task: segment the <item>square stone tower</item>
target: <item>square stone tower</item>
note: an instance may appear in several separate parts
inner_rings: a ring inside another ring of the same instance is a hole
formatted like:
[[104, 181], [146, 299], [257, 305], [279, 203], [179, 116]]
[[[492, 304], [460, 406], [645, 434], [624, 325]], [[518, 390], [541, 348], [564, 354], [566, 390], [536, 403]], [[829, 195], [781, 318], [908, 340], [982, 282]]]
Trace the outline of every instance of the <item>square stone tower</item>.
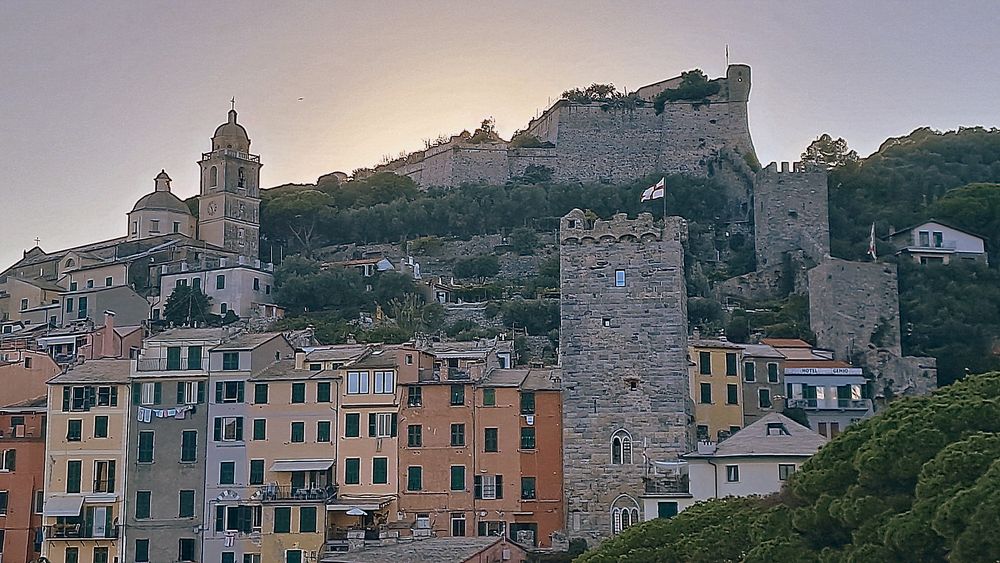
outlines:
[[560, 220], [561, 312], [560, 346], [563, 375], [564, 472], [568, 535], [593, 541], [605, 538], [641, 520], [644, 483], [648, 462], [671, 460], [691, 449], [693, 442], [688, 381], [686, 292], [682, 243], [688, 231], [682, 218], [669, 217], [661, 229], [647, 212], [632, 220], [620, 213], [608, 221], [589, 221], [580, 209], [574, 209]]

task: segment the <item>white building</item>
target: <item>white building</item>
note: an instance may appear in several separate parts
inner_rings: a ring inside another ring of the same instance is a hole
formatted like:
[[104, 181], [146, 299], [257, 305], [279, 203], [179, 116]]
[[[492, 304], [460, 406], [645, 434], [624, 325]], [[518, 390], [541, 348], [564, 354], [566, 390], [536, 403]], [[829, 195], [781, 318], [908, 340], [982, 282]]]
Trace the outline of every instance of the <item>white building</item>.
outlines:
[[733, 496], [768, 495], [779, 491], [788, 477], [828, 441], [822, 436], [779, 413], [770, 413], [719, 444], [700, 442], [697, 451], [685, 454], [679, 462], [653, 462], [646, 480], [646, 491], [642, 497], [644, 520], [672, 516], [692, 505], [703, 500]]
[[911, 256], [914, 261], [921, 264], [938, 263], [948, 264], [954, 259], [987, 263], [984, 238], [933, 219], [924, 223], [891, 233], [888, 238], [897, 247], [897, 253]]
[[175, 287], [185, 285], [197, 287], [211, 299], [210, 309], [213, 314], [224, 316], [230, 311], [242, 318], [280, 318], [283, 314], [281, 308], [274, 304], [274, 286], [273, 265], [241, 257], [232, 264], [226, 258], [197, 268], [190, 268], [187, 263], [166, 265], [161, 268], [160, 287], [160, 300], [153, 310], [153, 318], [162, 318], [166, 302]]

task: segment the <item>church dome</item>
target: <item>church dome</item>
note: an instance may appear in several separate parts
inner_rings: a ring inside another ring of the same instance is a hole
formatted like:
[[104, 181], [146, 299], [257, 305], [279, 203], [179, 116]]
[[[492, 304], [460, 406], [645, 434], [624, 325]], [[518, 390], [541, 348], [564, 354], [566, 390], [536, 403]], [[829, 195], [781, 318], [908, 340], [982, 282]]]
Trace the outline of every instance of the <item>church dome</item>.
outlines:
[[212, 138], [213, 146], [213, 150], [228, 148], [246, 152], [249, 151], [250, 140], [246, 130], [243, 126], [237, 123], [237, 113], [234, 109], [229, 111], [228, 117], [228, 121], [217, 128]]
[[176, 196], [168, 191], [155, 191], [146, 195], [139, 199], [132, 210], [134, 212], [144, 210], [158, 210], [169, 211], [188, 215], [192, 215], [190, 210], [186, 204]]

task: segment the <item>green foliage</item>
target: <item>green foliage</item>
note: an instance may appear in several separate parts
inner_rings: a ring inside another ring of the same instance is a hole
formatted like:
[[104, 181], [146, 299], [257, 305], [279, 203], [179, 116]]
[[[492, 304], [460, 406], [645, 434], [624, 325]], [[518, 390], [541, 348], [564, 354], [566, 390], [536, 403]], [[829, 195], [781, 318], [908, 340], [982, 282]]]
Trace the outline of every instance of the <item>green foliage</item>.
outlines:
[[466, 279], [474, 279], [483, 280], [495, 276], [499, 271], [499, 265], [498, 258], [494, 255], [479, 255], [457, 260], [452, 271], [457, 278]]
[[947, 222], [953, 226], [967, 230], [986, 238], [987, 248], [994, 263], [1000, 262], [1000, 183], [974, 183], [949, 190], [928, 208], [927, 215]]
[[519, 131], [512, 136], [510, 143], [510, 148], [547, 148], [555, 146], [551, 143], [547, 142], [542, 142], [537, 136], [529, 134], [525, 131]]
[[693, 297], [688, 299], [688, 314], [689, 324], [702, 327], [703, 330], [707, 327], [719, 324], [723, 321], [724, 317], [722, 306], [717, 300], [703, 297]]
[[210, 310], [210, 298], [203, 293], [200, 288], [186, 285], [175, 286], [164, 306], [164, 320], [178, 325], [191, 324], [195, 322], [206, 323], [213, 320]]
[[510, 238], [510, 245], [513, 250], [520, 255], [533, 255], [539, 244], [539, 238], [535, 230], [525, 227], [520, 227], [511, 231]]
[[797, 471], [781, 493], [767, 498], [730, 498], [699, 503], [671, 519], [650, 521], [629, 529], [575, 560], [579, 563], [634, 561], [694, 562], [723, 561], [761, 562], [780, 561], [813, 562], [884, 561], [965, 562], [992, 561], [1000, 551], [1000, 537], [995, 532], [1000, 510], [1000, 371], [971, 377], [935, 392], [932, 396], [899, 400], [874, 418], [853, 425], [823, 448]]
[[559, 328], [559, 302], [554, 300], [513, 300], [502, 304], [503, 324], [508, 327], [512, 326], [518, 329], [526, 329], [528, 334], [543, 336]]
[[496, 130], [494, 121], [491, 117], [483, 120], [480, 127], [475, 130], [475, 131], [468, 140], [469, 143], [475, 144], [479, 144], [487, 142], [497, 142], [502, 140]]
[[801, 156], [802, 162], [814, 164], [830, 170], [850, 165], [856, 165], [859, 161], [859, 157], [856, 151], [849, 149], [846, 141], [842, 138], [834, 139], [828, 134], [824, 133], [810, 144]]
[[709, 81], [706, 75], [699, 69], [682, 72], [680, 85], [676, 88], [663, 90], [654, 98], [654, 109], [658, 115], [664, 111], [666, 102], [673, 102], [686, 100], [697, 101], [703, 101], [719, 92], [721, 88], [719, 81]]
[[584, 89], [575, 88], [564, 92], [560, 97], [575, 103], [589, 103], [601, 100], [609, 100], [622, 95], [617, 90], [613, 84], [602, 84], [594, 83]]

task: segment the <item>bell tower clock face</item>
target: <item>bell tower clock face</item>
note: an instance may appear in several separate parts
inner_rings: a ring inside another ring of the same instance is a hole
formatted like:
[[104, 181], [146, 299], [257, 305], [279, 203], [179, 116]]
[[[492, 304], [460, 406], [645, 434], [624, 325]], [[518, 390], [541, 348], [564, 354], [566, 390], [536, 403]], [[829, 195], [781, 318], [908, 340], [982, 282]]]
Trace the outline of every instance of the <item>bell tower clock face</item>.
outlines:
[[218, 209], [217, 203], [213, 202], [207, 206], [207, 211], [208, 215], [213, 216], [217, 213]]

